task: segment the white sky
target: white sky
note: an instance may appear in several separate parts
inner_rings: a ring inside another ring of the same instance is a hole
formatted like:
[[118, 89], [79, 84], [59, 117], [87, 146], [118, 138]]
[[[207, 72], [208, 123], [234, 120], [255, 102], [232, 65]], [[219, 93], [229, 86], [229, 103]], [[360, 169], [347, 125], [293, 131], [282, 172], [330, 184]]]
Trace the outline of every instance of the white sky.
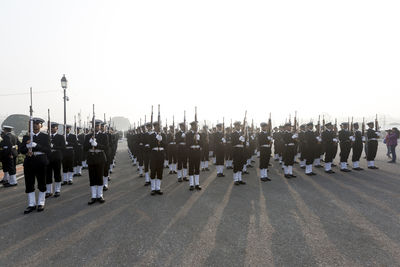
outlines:
[[3, 94], [28, 92], [31, 85], [35, 91], [59, 90], [55, 92], [34, 95], [34, 109], [37, 116], [47, 117], [47, 108], [51, 109], [54, 119], [61, 122], [63, 117], [62, 93], [60, 79], [64, 73], [69, 81], [68, 117], [71, 124], [74, 115], [81, 110], [84, 118], [91, 113], [92, 103], [96, 104], [96, 112], [100, 117], [121, 115], [129, 118], [132, 122], [149, 115], [151, 105], [161, 104], [162, 118], [171, 121], [174, 113], [177, 121], [181, 121], [186, 108], [188, 120], [193, 120], [194, 105], [198, 106], [199, 120], [210, 119], [222, 121], [224, 115], [227, 123], [232, 119], [242, 121], [245, 108], [256, 121], [265, 120], [271, 110], [275, 122], [282, 121], [296, 110], [304, 121], [326, 112], [333, 117], [365, 116], [370, 120], [377, 113], [400, 119], [400, 1], [325, 1], [321, 0], [311, 1], [230, 1], [206, 0], [120, 1], [48, 0], [4, 1], [0, 1], [0, 114], [28, 113], [29, 95], [7, 96]]

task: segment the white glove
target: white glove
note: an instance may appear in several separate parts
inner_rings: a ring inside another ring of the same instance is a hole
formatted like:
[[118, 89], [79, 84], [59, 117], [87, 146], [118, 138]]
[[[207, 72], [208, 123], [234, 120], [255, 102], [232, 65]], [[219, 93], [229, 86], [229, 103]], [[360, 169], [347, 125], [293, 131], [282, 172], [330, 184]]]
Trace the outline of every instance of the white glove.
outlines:
[[349, 138], [353, 143], [355, 141], [355, 137], [354, 136], [350, 136]]
[[31, 143], [27, 143], [26, 146], [28, 149], [31, 148], [32, 148], [32, 144]]
[[52, 149], [54, 145], [53, 144], [52, 142], [50, 145]]
[[226, 143], [226, 139], [224, 138], [223, 138], [220, 140], [224, 143]]
[[377, 136], [381, 137], [381, 133], [377, 131], [378, 132], [375, 132]]
[[158, 141], [162, 141], [162, 136], [158, 134], [156, 137], [156, 138]]
[[198, 142], [200, 139], [200, 135], [198, 134], [196, 134], [195, 137]]
[[239, 139], [239, 141], [244, 142], [245, 140], [246, 139], [242, 136], [240, 136]]
[[296, 133], [292, 135], [292, 139], [297, 139], [298, 137], [297, 133]]
[[32, 149], [33, 147], [34, 149], [37, 145], [37, 143], [33, 142], [31, 144]]
[[66, 140], [65, 144], [68, 145], [68, 142]]
[[97, 145], [97, 141], [96, 143], [95, 139], [91, 138], [90, 140], [90, 144], [94, 147], [98, 146]]
[[252, 140], [254, 140], [256, 138], [253, 136], [251, 136]]
[[185, 133], [182, 133], [181, 137], [184, 138], [185, 138]]
[[267, 136], [269, 137], [267, 139], [271, 141], [273, 140], [271, 136]]
[[322, 137], [318, 136], [316, 137], [317, 141], [321, 142], [321, 138]]
[[249, 146], [249, 142], [246, 142], [246, 146]]
[[338, 139], [336, 138], [331, 139], [336, 143], [338, 142]]
[[362, 136], [362, 141], [365, 142], [366, 140], [365, 136]]

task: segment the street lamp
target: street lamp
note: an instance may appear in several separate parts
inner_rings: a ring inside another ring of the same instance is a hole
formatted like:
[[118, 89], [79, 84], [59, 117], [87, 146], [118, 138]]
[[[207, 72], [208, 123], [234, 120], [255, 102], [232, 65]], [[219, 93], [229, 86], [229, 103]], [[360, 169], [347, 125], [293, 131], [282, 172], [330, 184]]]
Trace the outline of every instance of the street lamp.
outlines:
[[65, 76], [65, 73], [61, 79], [61, 85], [63, 89], [64, 93], [64, 98], [63, 96], [64, 102], [64, 135], [66, 141], [66, 101], [68, 101], [68, 99], [66, 95], [67, 84], [68, 82]]

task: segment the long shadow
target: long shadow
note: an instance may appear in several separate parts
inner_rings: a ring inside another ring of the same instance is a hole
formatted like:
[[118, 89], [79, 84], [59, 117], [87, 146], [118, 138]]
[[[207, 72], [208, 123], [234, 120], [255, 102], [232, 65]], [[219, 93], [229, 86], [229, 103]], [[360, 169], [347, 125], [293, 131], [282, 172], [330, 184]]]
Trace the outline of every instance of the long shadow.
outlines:
[[[269, 175], [273, 181], [271, 182], [267, 182], [265, 186], [262, 186], [262, 190], [266, 203], [267, 212], [269, 220], [274, 230], [270, 246], [272, 251], [275, 265], [280, 266], [284, 265], [289, 266], [297, 265], [298, 266], [312, 266], [317, 264], [314, 259], [312, 250], [308, 246], [305, 239], [303, 231], [296, 221], [295, 216], [303, 220], [301, 213], [299, 212], [294, 199], [292, 198], [287, 185], [283, 180], [284, 179], [279, 164], [274, 164], [274, 168], [270, 170]], [[300, 182], [300, 178], [288, 180], [291, 185]]]
[[[384, 264], [383, 265], [394, 262], [389, 253], [383, 250], [378, 242], [372, 238], [367, 231], [351, 222], [347, 213], [342, 210], [335, 200], [325, 195], [311, 184], [306, 177], [302, 183], [293, 184], [293, 188], [299, 194], [310, 210], [320, 218], [320, 221], [329, 239], [344, 256], [361, 265], [370, 265], [374, 263]], [[335, 179], [326, 175], [320, 175], [310, 178], [322, 187], [338, 196], [339, 199], [354, 207], [354, 199], [348, 198], [349, 192], [339, 187], [328, 179]]]

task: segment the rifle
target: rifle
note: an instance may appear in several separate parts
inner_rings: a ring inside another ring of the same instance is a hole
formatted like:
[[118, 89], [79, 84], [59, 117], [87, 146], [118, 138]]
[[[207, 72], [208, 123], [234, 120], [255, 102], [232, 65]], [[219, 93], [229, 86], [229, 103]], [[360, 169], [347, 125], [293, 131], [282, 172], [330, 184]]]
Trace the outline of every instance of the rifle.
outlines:
[[77, 138], [77, 130], [76, 119], [76, 115], [74, 115], [74, 132], [76, 135]]
[[186, 112], [184, 109], [184, 132], [186, 132]]
[[231, 118], [230, 125], [231, 131], [233, 131], [232, 119]]
[[151, 119], [150, 124], [151, 122], [151, 128], [153, 125], [153, 106], [152, 104], [151, 111]]
[[225, 133], [225, 127], [224, 116], [223, 119], [223, 123], [222, 127], [223, 131], [223, 137], [226, 138]]
[[[195, 106], [195, 116], [194, 117], [196, 123], [197, 121], [197, 106]], [[197, 141], [195, 135], [196, 137], [197, 132], [196, 130], [194, 137], [194, 141], [196, 141], [193, 143], [197, 144]]]
[[[161, 124], [160, 109], [160, 104], [158, 104], [158, 124], [159, 130], [160, 132], [157, 133], [157, 135], [158, 133], [159, 135], [161, 131]], [[160, 145], [160, 141], [158, 141], [158, 146]]]
[[246, 123], [247, 117], [247, 111], [246, 109], [244, 118], [243, 122], [242, 131], [245, 135], [245, 142], [247, 139], [247, 132], [245, 130]]
[[254, 121], [252, 118], [252, 122], [251, 127], [252, 133], [254, 133]]
[[267, 128], [268, 135], [271, 135], [272, 131], [272, 123], [271, 116], [271, 112], [269, 113], [268, 126], [268, 130]]
[[50, 109], [48, 109], [48, 130], [49, 140], [51, 144], [51, 129], [50, 114]]
[[324, 116], [323, 114], [322, 125], [321, 127], [322, 129], [323, 130], [325, 126], [325, 121]]
[[297, 131], [297, 111], [295, 111], [294, 121], [293, 132], [296, 133]]
[[351, 119], [350, 131], [353, 135], [354, 130], [353, 125], [353, 116]]
[[362, 131], [362, 136], [366, 135], [365, 134], [365, 119], [363, 116], [362, 128], [361, 133]]
[[375, 131], [378, 132], [379, 131], [378, 120], [378, 116], [376, 113], [375, 124]]
[[337, 124], [337, 118], [335, 118], [335, 122], [334, 129], [336, 136], [338, 131]]
[[[30, 122], [29, 120], [30, 126], [29, 128], [30, 132], [30, 144], [34, 143], [33, 142], [33, 110], [32, 93], [32, 87], [30, 87]], [[32, 153], [32, 147], [30, 147], [29, 150], [30, 153]], [[64, 130], [65, 132], [65, 129]]]
[[172, 138], [175, 143], [175, 127], [174, 114], [173, 116], [173, 122], [172, 127], [173, 125], [173, 137]]
[[320, 135], [320, 114], [318, 118], [318, 123], [316, 128], [318, 136]]
[[288, 121], [291, 125], [291, 114], [289, 114], [289, 121]]
[[[93, 135], [93, 139], [96, 140], [96, 136], [95, 125], [95, 106], [93, 103], [93, 112], [92, 127]], [[93, 146], [92, 149], [95, 149]]]

